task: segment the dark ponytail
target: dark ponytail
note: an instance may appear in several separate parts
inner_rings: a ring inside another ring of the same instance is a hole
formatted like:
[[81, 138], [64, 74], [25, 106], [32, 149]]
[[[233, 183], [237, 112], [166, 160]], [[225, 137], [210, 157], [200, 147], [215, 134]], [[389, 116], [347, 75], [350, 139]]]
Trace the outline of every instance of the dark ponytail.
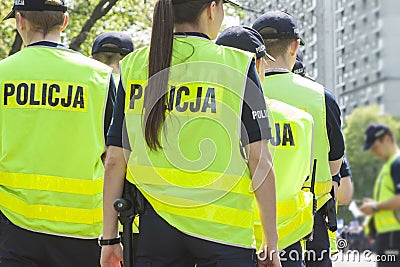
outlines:
[[154, 9], [151, 41], [150, 45], [148, 74], [149, 80], [144, 106], [145, 108], [144, 119], [145, 139], [147, 144], [151, 150], [155, 150], [162, 148], [158, 137], [159, 137], [160, 130], [165, 120], [166, 99], [166, 95], [168, 91], [168, 82], [169, 68], [171, 63], [173, 43], [174, 19], [172, 0], [158, 0]]
[[162, 126], [165, 120], [166, 100], [168, 89], [168, 84], [169, 68], [171, 64], [173, 45], [173, 39], [174, 23], [188, 23], [197, 24], [202, 11], [213, 1], [218, 4], [223, 0], [207, 0], [185, 1], [179, 1], [173, 7], [172, 0], [157, 0], [154, 10], [151, 41], [150, 45], [148, 74], [149, 79], [148, 86], [146, 90], [144, 119], [145, 139], [147, 144], [151, 150], [157, 150], [162, 148], [158, 137]]

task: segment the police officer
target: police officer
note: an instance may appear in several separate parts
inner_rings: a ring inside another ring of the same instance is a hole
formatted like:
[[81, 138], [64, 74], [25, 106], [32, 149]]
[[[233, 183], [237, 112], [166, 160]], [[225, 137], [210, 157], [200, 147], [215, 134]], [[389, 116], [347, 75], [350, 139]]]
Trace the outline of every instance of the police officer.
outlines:
[[[304, 44], [300, 37], [299, 32], [295, 18], [289, 14], [279, 11], [272, 11], [264, 14], [255, 21], [252, 27], [260, 33], [264, 40], [267, 50], [276, 60], [266, 70], [264, 84], [264, 92], [269, 98], [280, 100], [308, 112], [313, 116], [314, 124], [314, 141], [313, 158], [317, 159], [315, 192], [317, 199], [317, 212], [314, 218], [314, 240], [307, 243], [307, 250], [313, 250], [317, 256], [313, 259], [307, 259], [307, 266], [332, 266], [329, 256], [329, 241], [325, 219], [324, 205], [331, 199], [331, 189], [336, 197], [339, 181], [332, 180], [339, 170], [344, 152], [344, 145], [343, 136], [341, 131], [340, 110], [334, 96], [321, 85], [291, 72], [295, 63], [297, 51], [300, 44]], [[307, 181], [308, 186], [311, 181]]]
[[[354, 186], [352, 180], [352, 176], [349, 162], [345, 154], [343, 157], [343, 161], [341, 165], [339, 173], [335, 176], [334, 180], [340, 181], [340, 185], [338, 189], [338, 205], [349, 205], [352, 199], [354, 191]], [[294, 66], [292, 72], [301, 76], [309, 79], [315, 81], [314, 79], [307, 75], [306, 71], [306, 67], [304, 63], [304, 56], [302, 51], [299, 48], [296, 55], [296, 61]]]
[[[381, 124], [370, 124], [365, 131], [365, 143], [363, 149], [364, 151], [369, 150], [379, 159], [385, 162], [375, 182], [373, 194], [373, 199], [364, 199], [363, 205], [360, 208], [363, 213], [373, 218], [370, 224], [374, 227], [377, 234], [376, 245], [377, 243], [377, 255], [382, 259], [378, 263], [378, 267], [382, 267], [397, 266], [400, 259], [400, 245], [399, 241], [400, 237], [400, 152], [395, 139], [391, 130], [387, 125]], [[388, 261], [389, 257], [395, 257], [395, 261]]]
[[295, 64], [294, 65], [292, 69], [292, 72], [301, 76], [309, 79], [313, 81], [316, 81], [306, 73], [306, 67], [304, 63], [304, 56], [303, 52], [299, 49], [297, 51]]
[[[346, 157], [347, 156], [343, 156], [343, 161], [341, 165], [339, 173], [334, 176], [332, 179], [338, 181], [337, 205], [348, 205], [351, 201], [353, 195], [354, 189], [351, 175], [350, 166]], [[304, 63], [304, 56], [300, 49], [298, 49], [296, 57], [296, 61], [294, 66], [292, 72], [308, 79], [316, 81], [306, 73], [306, 67]], [[337, 247], [336, 232], [328, 231], [330, 243], [331, 254], [335, 254], [339, 252]]]
[[[277, 250], [275, 177], [266, 140], [271, 137], [266, 109], [252, 54], [229, 48], [218, 46], [211, 42], [217, 35], [224, 17], [223, 0], [158, 0], [154, 8], [152, 35], [150, 47], [139, 49], [126, 57], [121, 64], [122, 81], [118, 90], [113, 122], [108, 137], [109, 148], [105, 174], [103, 244], [101, 261], [102, 267], [117, 266], [122, 259], [122, 247], [114, 242], [117, 234], [117, 215], [112, 206], [113, 200], [121, 196], [125, 171], [130, 182], [134, 183], [146, 199], [145, 210], [140, 216], [138, 248], [136, 252], [136, 266], [255, 266], [257, 259], [255, 254], [253, 230], [253, 193], [249, 192], [249, 186], [253, 186], [259, 206], [268, 249], [266, 260], [259, 261], [261, 265], [280, 266], [279, 259], [273, 252]], [[243, 159], [240, 152], [240, 141], [245, 146], [248, 162]], [[126, 164], [123, 148], [131, 151]], [[250, 98], [248, 94], [259, 95]]]
[[[282, 266], [303, 266], [302, 251], [300, 240], [312, 232], [313, 225], [312, 212], [312, 196], [310, 192], [302, 191], [304, 183], [310, 174], [313, 128], [313, 121], [311, 115], [299, 109], [279, 101], [266, 98], [268, 109], [272, 115], [271, 120], [273, 127], [273, 138], [269, 143], [273, 155], [274, 170], [276, 175], [277, 195], [277, 225], [279, 238], [278, 247], [282, 250], [281, 254]], [[257, 58], [256, 65], [261, 81], [264, 81], [264, 74], [269, 61], [276, 60], [267, 54], [262, 37], [257, 31], [251, 28], [239, 26], [235, 26], [226, 29], [217, 37], [216, 44], [233, 47], [255, 53]], [[261, 238], [262, 234], [258, 224], [255, 227], [256, 237]]]
[[[14, 267], [49, 266], [98, 266], [100, 251], [97, 241], [102, 225], [102, 188], [104, 167], [101, 161], [101, 156], [105, 149], [103, 130], [104, 125], [103, 117], [111, 75], [111, 69], [105, 65], [68, 49], [60, 43], [62, 33], [68, 22], [67, 8], [64, 1], [56, 0], [32, 0], [28, 1], [15, 1], [12, 10], [5, 19], [16, 18], [16, 27], [26, 47], [21, 51], [5, 59], [0, 62], [0, 80], [2, 99], [0, 106], [1, 129], [0, 154], [0, 266]], [[112, 103], [107, 103], [106, 112], [112, 112]]]
[[107, 32], [101, 34], [97, 36], [92, 46], [91, 54], [93, 58], [113, 68], [113, 76], [115, 84], [119, 83], [120, 72], [120, 68], [119, 63], [126, 55], [134, 51], [134, 45], [130, 36], [124, 33], [120, 32]]
[[306, 68], [304, 64], [304, 57], [303, 53], [299, 48], [296, 55], [296, 60], [294, 65], [292, 69], [292, 72], [301, 76], [305, 77], [306, 73]]

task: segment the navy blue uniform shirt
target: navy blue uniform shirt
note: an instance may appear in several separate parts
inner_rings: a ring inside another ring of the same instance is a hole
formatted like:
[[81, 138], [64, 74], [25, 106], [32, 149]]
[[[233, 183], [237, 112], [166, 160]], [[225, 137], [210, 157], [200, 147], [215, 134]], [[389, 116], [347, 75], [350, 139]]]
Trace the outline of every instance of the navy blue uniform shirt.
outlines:
[[340, 169], [339, 173], [340, 177], [345, 177], [350, 176], [348, 177], [352, 178], [351, 170], [350, 169], [350, 165], [346, 156], [347, 155], [344, 155], [343, 160], [343, 162]]
[[[253, 111], [261, 111], [266, 114], [266, 106], [262, 89], [255, 66], [255, 61], [252, 61], [250, 65], [245, 91], [243, 103], [241, 121], [242, 121], [241, 136], [242, 145], [244, 145], [261, 140], [267, 140], [271, 138], [271, 129], [268, 118], [253, 117]], [[125, 91], [121, 82], [120, 83], [117, 92], [116, 103], [114, 107], [113, 119], [107, 136], [107, 145], [122, 147], [130, 150], [130, 146], [126, 130], [124, 118], [125, 118], [124, 110], [125, 104]], [[185, 32], [187, 33], [175, 33], [181, 35], [194, 36], [198, 36], [209, 39], [208, 36], [201, 33]]]
[[330, 90], [324, 89], [325, 93], [326, 117], [326, 123], [328, 138], [330, 143], [329, 160], [332, 161], [340, 159], [344, 154], [345, 147], [344, 140], [341, 127], [341, 117], [340, 119], [341, 113], [338, 104], [334, 95]]
[[342, 163], [338, 174], [332, 177], [332, 180], [337, 181], [340, 186], [340, 180], [341, 178], [349, 176], [352, 181], [352, 176], [350, 168], [350, 165], [347, 159], [346, 155], [343, 156], [343, 161]]
[[395, 194], [400, 194], [400, 157], [398, 157], [391, 165], [391, 175], [394, 185]]

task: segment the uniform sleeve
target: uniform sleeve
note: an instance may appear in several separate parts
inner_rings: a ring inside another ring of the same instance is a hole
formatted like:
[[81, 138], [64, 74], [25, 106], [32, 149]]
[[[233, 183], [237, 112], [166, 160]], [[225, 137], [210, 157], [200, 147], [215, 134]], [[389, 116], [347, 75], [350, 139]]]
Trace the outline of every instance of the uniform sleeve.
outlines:
[[111, 76], [109, 84], [108, 93], [105, 110], [104, 119], [104, 135], [105, 141], [107, 137], [107, 133], [111, 123], [113, 111], [113, 107], [115, 103], [115, 97], [116, 99], [115, 93], [116, 95], [116, 90], [114, 80], [112, 74]]
[[391, 175], [394, 185], [395, 194], [400, 194], [400, 157], [399, 157], [392, 163], [391, 168]]
[[329, 160], [332, 161], [340, 159], [344, 154], [345, 145], [344, 144], [344, 140], [341, 127], [340, 109], [334, 95], [329, 91], [325, 88], [325, 94], [326, 116], [326, 124], [329, 142], [330, 143]]
[[352, 173], [351, 175], [350, 165], [346, 156], [344, 156], [343, 162], [340, 169], [340, 175], [342, 178], [345, 177], [349, 176], [352, 180]]
[[340, 184], [340, 179], [344, 177], [348, 177], [349, 176], [352, 181], [352, 175], [350, 170], [350, 166], [346, 156], [344, 155], [342, 164], [341, 165], [340, 169], [338, 174], [332, 177], [332, 180], [338, 182], [339, 186]]
[[268, 114], [264, 97], [261, 84], [260, 83], [256, 69], [254, 59], [250, 66], [247, 79], [243, 102], [242, 111], [241, 122], [242, 120], [241, 129], [241, 140], [243, 146], [257, 141], [263, 140], [267, 140], [271, 139], [271, 129], [268, 117]]
[[112, 119], [110, 127], [107, 134], [107, 139], [106, 146], [114, 146], [121, 147], [126, 149], [131, 150], [128, 138], [126, 126], [125, 121], [125, 115], [124, 111], [125, 103], [125, 91], [123, 87], [122, 82], [120, 82], [118, 87], [116, 99], [113, 111]]

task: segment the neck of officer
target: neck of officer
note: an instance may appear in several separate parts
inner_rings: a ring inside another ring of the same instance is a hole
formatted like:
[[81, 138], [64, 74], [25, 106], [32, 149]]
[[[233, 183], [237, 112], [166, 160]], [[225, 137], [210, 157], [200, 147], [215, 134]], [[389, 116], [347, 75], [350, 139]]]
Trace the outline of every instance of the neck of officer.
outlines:
[[394, 143], [391, 147], [390, 145], [388, 156], [386, 160], [386, 161], [390, 159], [393, 156], [399, 152], [399, 149], [396, 143]]
[[265, 71], [266, 73], [271, 72], [291, 72], [293, 65], [289, 62], [291, 61], [283, 56], [278, 56], [276, 57], [275, 58], [275, 62], [269, 61], [268, 60], [268, 65], [266, 71]]
[[186, 23], [179, 24], [175, 24], [175, 32], [199, 32], [208, 35], [208, 27], [206, 24], [202, 23], [201, 24], [201, 20], [199, 20], [199, 23], [195, 25], [194, 24]]
[[113, 70], [112, 71], [112, 73], [116, 74], [120, 74], [121, 70], [120, 72], [119, 62], [115, 62], [117, 63], [113, 63], [109, 64], [109, 68], [110, 66]]
[[28, 32], [26, 35], [26, 45], [28, 45], [39, 42], [44, 41], [52, 42], [57, 43], [61, 43], [61, 35], [60, 31], [51, 31], [45, 35], [41, 32], [33, 31], [32, 32]]

